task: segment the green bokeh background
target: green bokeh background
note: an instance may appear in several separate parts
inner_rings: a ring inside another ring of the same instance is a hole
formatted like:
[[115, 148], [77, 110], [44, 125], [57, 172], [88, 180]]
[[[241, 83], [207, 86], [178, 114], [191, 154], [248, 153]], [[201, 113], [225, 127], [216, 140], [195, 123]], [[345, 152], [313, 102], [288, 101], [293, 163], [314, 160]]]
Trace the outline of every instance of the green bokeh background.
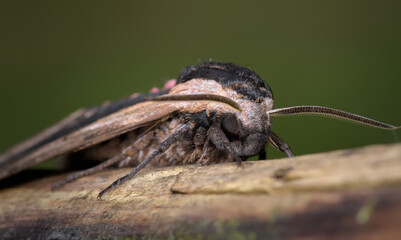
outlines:
[[[289, 1], [116, 1], [111, 2], [95, 1], [1, 1], [0, 6], [0, 148], [1, 152], [54, 123], [78, 108], [99, 104], [106, 100], [115, 100], [135, 92], [147, 92], [153, 86], [162, 86], [167, 79], [175, 78], [183, 67], [196, 64], [208, 59], [248, 66], [257, 72], [273, 89], [276, 107], [311, 104], [335, 107], [397, 125], [401, 124], [400, 100], [401, 78], [401, 1]], [[273, 119], [272, 129], [290, 145], [296, 155], [381, 143], [391, 143], [398, 141], [392, 132], [374, 129], [348, 123], [316, 117], [290, 117]], [[279, 152], [272, 150], [268, 152], [268, 158], [283, 157]]]

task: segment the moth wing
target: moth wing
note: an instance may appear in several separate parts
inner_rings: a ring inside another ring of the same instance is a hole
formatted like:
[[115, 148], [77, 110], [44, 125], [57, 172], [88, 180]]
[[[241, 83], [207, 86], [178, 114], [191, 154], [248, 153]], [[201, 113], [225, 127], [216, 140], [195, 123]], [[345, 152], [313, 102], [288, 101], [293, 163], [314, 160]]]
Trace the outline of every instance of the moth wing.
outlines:
[[[79, 110], [70, 115], [65, 119], [34, 137], [16, 146], [0, 156], [0, 180], [27, 168], [51, 158], [89, 147], [96, 144], [114, 137], [132, 130], [145, 126], [168, 116], [174, 112], [179, 111], [179, 106], [173, 102], [166, 101], [164, 102], [142, 102], [120, 110], [112, 114], [106, 116], [78, 129], [73, 129], [76, 124], [88, 118], [84, 116], [89, 116], [98, 110], [98, 107]], [[72, 132], [49, 141], [45, 141], [59, 132], [72, 127]]]

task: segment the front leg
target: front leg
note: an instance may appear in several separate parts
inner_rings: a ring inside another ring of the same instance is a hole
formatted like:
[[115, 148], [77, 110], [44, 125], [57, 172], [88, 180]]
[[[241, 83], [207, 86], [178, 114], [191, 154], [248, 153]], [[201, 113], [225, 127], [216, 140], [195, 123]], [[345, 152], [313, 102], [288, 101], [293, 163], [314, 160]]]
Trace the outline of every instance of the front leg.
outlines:
[[294, 157], [294, 154], [293, 154], [291, 149], [287, 143], [286, 143], [282, 140], [274, 133], [270, 131], [269, 136], [269, 141], [272, 146], [279, 150], [283, 152], [288, 156], [286, 157]]
[[264, 134], [259, 133], [255, 133], [248, 136], [244, 142], [240, 143], [242, 146], [235, 147], [241, 152], [239, 152], [240, 156], [250, 157], [259, 154], [268, 142], [268, 137]]
[[236, 161], [238, 165], [241, 165], [242, 159], [240, 158], [235, 150], [231, 145], [227, 137], [224, 133], [222, 129], [216, 124], [218, 123], [215, 123], [209, 128], [208, 133], [208, 140], [214, 144], [217, 149], [223, 151], [228, 154]]

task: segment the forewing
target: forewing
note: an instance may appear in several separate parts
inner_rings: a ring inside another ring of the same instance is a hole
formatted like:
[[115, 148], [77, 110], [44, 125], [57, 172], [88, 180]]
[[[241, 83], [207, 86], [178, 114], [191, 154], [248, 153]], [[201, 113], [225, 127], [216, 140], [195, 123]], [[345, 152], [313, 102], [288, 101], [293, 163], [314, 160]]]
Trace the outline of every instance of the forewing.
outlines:
[[72, 115], [63, 121], [48, 130], [46, 130], [42, 136], [40, 135], [24, 143], [5, 154], [0, 157], [0, 179], [4, 178], [27, 168], [48, 159], [61, 155], [80, 150], [141, 127], [150, 126], [156, 122], [169, 118], [173, 113], [178, 112], [186, 114], [197, 113], [201, 111], [211, 111], [223, 113], [228, 112], [232, 113], [239, 111], [223, 101], [203, 100], [189, 100], [179, 101], [173, 100], [141, 102], [132, 106], [122, 108], [115, 112], [70, 132], [48, 142], [49, 137], [54, 138], [51, 134], [61, 127], [69, 126], [79, 118], [83, 114], [88, 114], [90, 110], [83, 110]]
[[145, 101], [150, 97], [157, 97], [166, 94], [168, 91], [160, 91], [162, 92], [139, 95], [140, 94], [134, 94], [122, 100], [114, 102], [107, 102], [102, 105], [78, 110], [56, 124], [24, 142], [12, 148], [0, 156], [0, 164], [7, 159], [18, 159], [25, 155], [29, 154], [39, 148], [59, 138], [67, 135], [100, 119], [110, 115], [123, 109]]
[[[144, 102], [121, 110], [115, 113], [100, 119], [86, 126], [32, 149], [32, 146], [45, 139], [66, 126], [70, 126], [72, 122], [76, 121], [78, 117], [88, 112], [88, 110], [82, 110], [71, 115], [67, 119], [52, 127], [30, 140], [14, 148], [0, 157], [0, 179], [4, 178], [36, 164], [48, 159], [71, 152], [79, 150], [96, 144], [137, 128], [145, 126], [168, 116], [178, 110], [172, 102]], [[22, 155], [27, 149], [31, 150]]]

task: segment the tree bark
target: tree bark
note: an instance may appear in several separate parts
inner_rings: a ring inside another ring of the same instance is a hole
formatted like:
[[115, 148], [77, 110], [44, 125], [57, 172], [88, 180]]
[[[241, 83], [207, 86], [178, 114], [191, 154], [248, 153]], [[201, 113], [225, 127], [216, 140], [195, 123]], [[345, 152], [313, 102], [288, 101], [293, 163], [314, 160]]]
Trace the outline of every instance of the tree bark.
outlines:
[[52, 185], [69, 174], [67, 173], [20, 181], [33, 172], [25, 172], [4, 181], [0, 189], [0, 239], [26, 238], [37, 239], [112, 239], [145, 237], [149, 238], [232, 239], [401, 239], [401, 143], [392, 145], [378, 145], [303, 156], [287, 159], [245, 162], [242, 167], [237, 167], [235, 163], [205, 166], [193, 165], [151, 169], [145, 169], [134, 178], [103, 196], [102, 201], [96, 198], [99, 192], [118, 178], [127, 173], [132, 169], [113, 169], [79, 179], [55, 191], [50, 190]]

